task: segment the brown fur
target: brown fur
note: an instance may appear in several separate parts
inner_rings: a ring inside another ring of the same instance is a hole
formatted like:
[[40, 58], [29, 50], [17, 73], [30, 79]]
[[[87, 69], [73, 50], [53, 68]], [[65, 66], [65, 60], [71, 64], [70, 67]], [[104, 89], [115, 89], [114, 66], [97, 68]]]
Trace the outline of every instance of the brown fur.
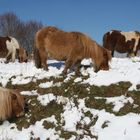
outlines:
[[20, 47], [17, 51], [17, 53], [18, 59], [20, 63], [25, 62], [29, 61], [28, 60], [28, 54], [26, 50], [22, 47]]
[[6, 42], [7, 40], [11, 41], [11, 38], [7, 37], [0, 37], [0, 57], [2, 57], [3, 58], [4, 56], [5, 58], [8, 52], [8, 50], [6, 46]]
[[[127, 40], [125, 36], [123, 35], [121, 31], [116, 30], [112, 30], [112, 31], [105, 33], [103, 37], [103, 46], [107, 49], [111, 50], [112, 54], [113, 57], [114, 55], [114, 51], [116, 51], [120, 53], [128, 53], [128, 56], [134, 55], [135, 57], [137, 54], [137, 52], [140, 48], [140, 33], [136, 31], [132, 32], [135, 33], [135, 36], [132, 36], [131, 39]], [[138, 44], [134, 44], [136, 43], [136, 37], [139, 38]], [[135, 45], [136, 45], [136, 49], [134, 50]], [[131, 32], [125, 32], [129, 34]]]
[[94, 60], [95, 67], [95, 71], [97, 71], [101, 69], [106, 70], [110, 69], [109, 68], [108, 61], [111, 60], [111, 56], [108, 50], [105, 49], [100, 46], [93, 40], [89, 37], [82, 33], [78, 32], [66, 32], [55, 27], [46, 27], [41, 29], [36, 33], [35, 40], [35, 63], [38, 68], [43, 67], [44, 69], [48, 69], [48, 67], [46, 63], [47, 58], [50, 57], [62, 61], [66, 61], [65, 66], [63, 73], [67, 73], [67, 69], [72, 67], [70, 66], [74, 65], [77, 66], [77, 71], [75, 72], [79, 72], [80, 62], [81, 64], [82, 59], [87, 58], [92, 58], [93, 62]]
[[18, 91], [5, 88], [0, 87], [0, 119], [1, 121], [12, 118], [13, 117], [19, 117], [23, 115], [24, 115], [24, 100], [23, 98]]

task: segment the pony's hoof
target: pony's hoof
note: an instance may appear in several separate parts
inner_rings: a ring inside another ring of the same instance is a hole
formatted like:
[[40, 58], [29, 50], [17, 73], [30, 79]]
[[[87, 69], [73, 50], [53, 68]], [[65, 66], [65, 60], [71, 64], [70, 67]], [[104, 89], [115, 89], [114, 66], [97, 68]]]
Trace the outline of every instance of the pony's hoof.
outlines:
[[67, 73], [67, 71], [63, 70], [62, 73], [62, 75], [66, 75]]
[[75, 74], [77, 76], [82, 76], [81, 72], [80, 71], [76, 71]]
[[47, 71], [49, 70], [48, 67], [43, 67], [44, 70]]
[[64, 70], [61, 74], [62, 77], [65, 78], [67, 77], [67, 72], [65, 71]]
[[6, 60], [4, 63], [6, 64], [10, 62]]
[[4, 124], [2, 123], [4, 122], [0, 120], [0, 125]]
[[83, 75], [80, 73], [76, 73], [77, 78], [78, 77], [81, 77]]
[[63, 73], [62, 73], [59, 75], [62, 76], [64, 79], [67, 75]]
[[95, 74], [96, 73], [100, 70], [94, 70]]

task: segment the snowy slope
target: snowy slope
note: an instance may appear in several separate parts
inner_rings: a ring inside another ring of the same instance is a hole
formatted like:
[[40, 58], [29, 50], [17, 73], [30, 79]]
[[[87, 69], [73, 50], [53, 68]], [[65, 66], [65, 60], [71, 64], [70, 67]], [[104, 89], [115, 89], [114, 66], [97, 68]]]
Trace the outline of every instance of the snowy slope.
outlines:
[[[47, 106], [47, 104], [53, 100], [59, 104], [64, 104], [64, 111], [61, 115], [61, 121], [65, 123], [63, 127], [63, 130], [75, 132], [80, 135], [84, 133], [84, 131], [79, 129], [77, 132], [76, 125], [80, 120], [82, 125], [86, 124], [87, 126], [92, 121], [90, 117], [84, 116], [84, 112], [90, 111], [94, 117], [98, 116], [98, 120], [95, 125], [90, 127], [90, 132], [100, 140], [139, 140], [140, 136], [140, 124], [139, 126], [140, 118], [139, 114], [132, 113], [122, 116], [116, 116], [113, 114], [109, 113], [104, 110], [99, 110], [92, 108], [87, 108], [85, 105], [85, 99], [78, 99], [78, 108], [75, 104], [73, 100], [62, 96], [56, 96], [52, 93], [44, 95], [40, 95], [35, 91], [23, 91], [22, 94], [31, 96], [33, 95], [37, 95], [37, 99], [43, 106]], [[81, 69], [82, 76], [90, 75], [86, 80], [82, 80], [82, 77], [78, 77], [75, 79], [75, 83], [78, 82], [85, 84], [101, 86], [103, 85], [107, 86], [113, 83], [117, 83], [121, 81], [128, 81], [133, 84], [128, 90], [137, 90], [136, 85], [140, 84], [140, 57], [133, 58], [113, 58], [110, 64], [110, 71], [100, 71], [97, 73], [93, 72], [93, 68]], [[23, 63], [21, 64], [17, 62], [5, 64], [4, 59], [0, 59], [0, 82], [4, 88], [10, 80], [13, 85], [18, 84], [26, 84], [39, 79], [47, 78], [52, 76], [55, 77], [59, 77], [64, 67], [63, 62], [59, 62], [54, 60], [48, 60], [49, 66], [49, 71], [45, 71], [41, 69], [38, 69], [35, 67], [33, 62]], [[51, 117], [38, 121], [33, 125], [26, 129], [25, 128], [20, 131], [16, 128], [16, 124], [5, 121], [0, 126], [0, 140], [10, 139], [15, 140], [28, 140], [32, 137], [33, 138], [39, 138], [42, 140], [49, 138], [52, 140], [63, 139], [59, 137], [59, 132], [54, 129], [45, 129], [42, 125], [43, 121], [45, 120], [49, 122], [53, 122], [57, 127], [57, 120], [53, 114]], [[118, 97], [106, 98], [106, 102], [110, 104], [110, 102], [114, 104], [114, 111], [118, 111], [123, 105], [123, 104], [128, 102], [133, 105], [133, 98], [128, 98], [124, 96], [120, 96]], [[61, 87], [61, 83], [54, 84], [52, 80], [51, 82], [41, 83], [43, 84], [38, 85], [43, 88], [49, 88], [47, 87], [57, 86]], [[65, 81], [70, 80], [71, 76], [75, 72], [70, 72], [65, 79]], [[83, 139], [85, 140], [92, 139], [94, 140], [96, 138], [92, 138], [87, 135], [85, 135]], [[82, 62], [85, 64], [89, 64], [91, 60], [86, 60]], [[106, 122], [109, 127], [102, 128], [102, 125]], [[69, 140], [74, 140], [77, 138], [73, 135]]]

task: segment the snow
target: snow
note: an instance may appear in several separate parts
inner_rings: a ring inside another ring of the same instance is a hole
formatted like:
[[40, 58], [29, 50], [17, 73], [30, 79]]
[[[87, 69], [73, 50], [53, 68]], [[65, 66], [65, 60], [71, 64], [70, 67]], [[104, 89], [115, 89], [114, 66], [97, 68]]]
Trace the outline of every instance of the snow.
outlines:
[[42, 83], [39, 85], [39, 87], [44, 88], [48, 88], [53, 86], [53, 81], [50, 82]]
[[68, 102], [64, 109], [65, 110], [63, 114], [62, 115], [62, 119], [63, 117], [65, 121], [64, 130], [71, 131], [76, 131], [76, 126], [77, 122], [81, 119], [82, 115], [82, 114], [81, 110], [78, 110], [78, 109], [73, 102], [69, 101], [71, 102]]
[[37, 91], [35, 90], [31, 90], [33, 91], [25, 91], [19, 92], [23, 95], [26, 95], [31, 96], [38, 95]]
[[54, 87], [55, 86], [60, 87], [61, 85], [61, 83], [60, 82], [56, 83], [52, 83], [54, 82], [53, 81], [42, 83], [39, 85], [39, 87], [44, 88]]
[[[78, 99], [78, 105], [75, 105], [73, 98], [68, 98], [61, 96], [57, 96], [52, 93], [41, 95], [35, 90], [31, 91], [22, 91], [21, 94], [24, 95], [32, 96], [36, 95], [39, 102], [44, 106], [45, 106], [50, 102], [54, 100], [58, 104], [63, 104], [64, 109], [61, 115], [61, 121], [64, 125], [63, 126], [63, 130], [75, 132], [78, 134], [82, 134], [85, 133], [81, 130], [76, 130], [76, 126], [79, 121], [84, 125], [89, 125], [92, 119], [84, 115], [84, 112], [91, 111], [89, 112], [93, 115], [92, 120], [98, 116], [98, 118], [94, 126], [90, 127], [91, 134], [98, 137], [98, 140], [139, 140], [140, 136], [140, 114], [131, 113], [121, 116], [116, 116], [103, 110], [97, 110], [93, 108], [87, 108], [85, 105], [85, 99]], [[86, 69], [82, 68], [81, 73], [85, 75], [90, 77], [83, 81], [82, 77], [78, 77], [73, 81], [76, 83], [95, 85], [100, 86], [104, 85], [106, 86], [117, 83], [121, 81], [129, 81], [132, 85], [129, 90], [137, 90], [136, 85], [140, 84], [140, 57], [133, 58], [113, 58], [110, 64], [110, 71], [102, 71], [102, 70], [97, 73], [94, 72], [92, 67]], [[14, 85], [26, 84], [32, 81], [45, 78], [54, 77], [59, 77], [64, 67], [64, 63], [53, 60], [48, 60], [49, 66], [49, 70], [45, 71], [42, 69], [38, 69], [35, 67], [33, 62], [23, 63], [17, 63], [19, 62], [5, 64], [4, 59], [0, 59], [0, 82], [4, 88], [10, 81]], [[33, 125], [32, 124], [29, 128], [25, 128], [19, 131], [14, 123], [10, 123], [6, 119], [0, 126], [0, 140], [10, 139], [15, 140], [28, 140], [32, 137], [33, 138], [40, 138], [40, 140], [44, 140], [48, 138], [51, 140], [63, 139], [58, 136], [60, 132], [54, 129], [55, 128], [45, 129], [42, 125], [44, 121], [53, 122], [57, 127], [57, 121], [54, 114], [51, 117], [38, 121]], [[96, 97], [97, 100], [101, 98], [106, 99], [106, 103], [112, 103], [114, 106], [113, 111], [117, 112], [127, 103], [134, 104], [133, 99], [124, 95], [116, 97]], [[42, 88], [48, 88], [53, 86], [57, 86], [61, 88], [61, 83], [53, 83], [53, 81], [42, 83], [39, 86]], [[64, 81], [65, 82], [69, 81], [74, 73], [75, 72], [70, 72], [67, 76]], [[90, 64], [92, 60], [86, 60], [82, 62], [85, 65]], [[83, 139], [84, 140], [92, 139], [89, 136], [85, 135]], [[102, 126], [106, 121], [107, 127], [103, 128]], [[77, 137], [73, 136], [69, 140], [75, 140]]]
[[55, 100], [56, 98], [51, 92], [50, 94], [42, 95], [38, 96], [37, 98], [38, 102], [39, 100], [40, 102], [43, 106], [45, 106], [51, 101]]
[[88, 73], [90, 74], [90, 78], [84, 81], [83, 83], [89, 83], [91, 85], [95, 85], [100, 86], [104, 85], [107, 86], [111, 84], [112, 83], [117, 83], [121, 81], [128, 81], [132, 83], [132, 85], [131, 89], [136, 89], [136, 85], [140, 83], [140, 79], [138, 75], [140, 75], [140, 58], [136, 57], [137, 58], [131, 58], [133, 59], [127, 58], [113, 58], [113, 59], [110, 65], [111, 69], [108, 71], [99, 71], [98, 73], [94, 73], [93, 74], [92, 69], [88, 69]]
[[[116, 117], [110, 118], [110, 114], [109, 116], [106, 116], [106, 118], [108, 117], [109, 122], [109, 126], [103, 129], [102, 128], [98, 128], [97, 130], [94, 131], [98, 131], [99, 140], [106, 140], [104, 139], [113, 140], [115, 138], [117, 140], [138, 140], [140, 135], [139, 133], [140, 129], [140, 126], [138, 124], [139, 119], [139, 115], [133, 114], [128, 114], [128, 115], [121, 117]], [[105, 117], [105, 115], [101, 114], [104, 115], [101, 117]], [[96, 126], [95, 127], [96, 129]]]
[[83, 79], [79, 77], [74, 80], [75, 83], [83, 81], [81, 80]]

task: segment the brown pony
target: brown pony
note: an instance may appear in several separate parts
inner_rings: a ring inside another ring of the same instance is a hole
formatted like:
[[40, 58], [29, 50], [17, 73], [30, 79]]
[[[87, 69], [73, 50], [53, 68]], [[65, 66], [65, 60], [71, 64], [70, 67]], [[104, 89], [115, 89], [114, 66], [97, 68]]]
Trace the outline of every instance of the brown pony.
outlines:
[[13, 117], [19, 117], [24, 115], [24, 100], [23, 98], [18, 91], [5, 88], [0, 87], [0, 121], [5, 121], [3, 120], [9, 119]]
[[78, 32], [66, 32], [55, 27], [44, 27], [37, 32], [35, 38], [35, 64], [37, 68], [39, 68], [43, 67], [44, 69], [48, 69], [48, 64], [47, 66], [46, 61], [49, 56], [55, 59], [62, 61], [66, 61], [65, 63], [65, 67], [63, 71], [64, 74], [66, 74], [68, 69], [73, 65], [77, 66], [76, 74], [77, 73], [78, 75], [80, 65], [83, 58], [92, 58], [92, 60], [94, 63], [96, 73], [99, 70], [108, 70], [109, 68], [108, 62], [111, 60], [111, 56], [110, 52], [106, 49], [97, 44], [96, 42], [89, 37], [82, 33]]
[[0, 35], [0, 57], [5, 58], [6, 58], [6, 62], [9, 62], [10, 60], [13, 62], [14, 62], [16, 58], [16, 53], [19, 52], [18, 55], [19, 55], [18, 58], [24, 58], [24, 60], [27, 61], [26, 58], [27, 60], [27, 57], [25, 53], [23, 48], [21, 48], [18, 42], [14, 37], [9, 36], [5, 37], [1, 37]]
[[19, 48], [21, 49], [17, 49], [17, 53], [18, 59], [20, 63], [25, 62], [29, 61], [28, 60], [28, 52], [22, 47]]
[[136, 31], [124, 32], [116, 30], [111, 30], [113, 31], [110, 31], [104, 34], [103, 39], [103, 46], [107, 49], [108, 49], [112, 52], [112, 56], [114, 56], [114, 51], [116, 51], [120, 53], [127, 53], [128, 56], [136, 56], [138, 51], [139, 49], [140, 51], [140, 32]]

